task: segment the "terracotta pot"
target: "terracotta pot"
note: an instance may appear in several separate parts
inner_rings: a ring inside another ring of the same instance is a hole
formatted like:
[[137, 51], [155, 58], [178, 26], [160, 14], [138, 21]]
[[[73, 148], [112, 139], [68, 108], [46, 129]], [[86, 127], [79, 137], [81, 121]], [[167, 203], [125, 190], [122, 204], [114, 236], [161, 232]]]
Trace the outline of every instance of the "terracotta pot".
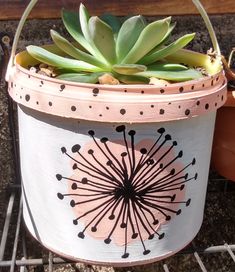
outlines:
[[171, 255], [183, 248], [195, 237], [202, 223], [216, 110], [222, 106], [226, 98], [226, 80], [223, 72], [195, 81], [173, 84], [162, 87], [147, 85], [128, 85], [111, 86], [65, 82], [32, 73], [25, 68], [32, 60], [25, 51], [16, 56], [16, 64], [9, 73], [9, 94], [18, 103], [19, 113], [20, 147], [23, 195], [23, 211], [25, 223], [34, 237], [47, 248], [67, 258], [91, 263], [118, 266], [129, 266], [156, 261]]
[[218, 110], [216, 121], [214, 137], [212, 157], [212, 165], [219, 174], [231, 180], [235, 181], [235, 121], [235, 91], [231, 89], [228, 91], [227, 100], [224, 106]]

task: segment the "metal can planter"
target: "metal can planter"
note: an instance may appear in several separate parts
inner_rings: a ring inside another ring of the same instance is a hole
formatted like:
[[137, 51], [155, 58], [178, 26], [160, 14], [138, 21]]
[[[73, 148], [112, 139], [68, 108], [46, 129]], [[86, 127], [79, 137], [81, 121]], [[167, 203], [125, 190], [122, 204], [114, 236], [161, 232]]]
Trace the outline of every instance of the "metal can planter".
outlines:
[[157, 261], [173, 254], [185, 247], [196, 236], [202, 222], [216, 110], [226, 101], [226, 82], [223, 72], [198, 80], [161, 87], [146, 85], [126, 85], [112, 86], [72, 83], [65, 82], [31, 73], [23, 67], [27, 53], [23, 52], [16, 56], [16, 64], [12, 69], [9, 79], [9, 92], [13, 99], [18, 103], [24, 220], [30, 232], [42, 245], [67, 258], [90, 263], [117, 266], [129, 266]]

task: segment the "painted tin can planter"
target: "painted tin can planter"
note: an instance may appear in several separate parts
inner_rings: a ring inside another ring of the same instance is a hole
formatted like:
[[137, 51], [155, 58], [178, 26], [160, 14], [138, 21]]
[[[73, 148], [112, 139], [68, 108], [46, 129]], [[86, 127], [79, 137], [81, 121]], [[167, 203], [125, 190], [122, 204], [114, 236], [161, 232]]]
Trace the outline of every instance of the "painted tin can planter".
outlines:
[[235, 171], [234, 167], [235, 163], [235, 127], [234, 123], [235, 117], [235, 91], [232, 89], [230, 89], [227, 95], [227, 99], [225, 105], [219, 109], [217, 114], [215, 126], [214, 140], [213, 144], [212, 155], [212, 165], [218, 173], [230, 180], [235, 181]]
[[203, 79], [161, 87], [153, 86], [121, 85], [115, 86], [69, 83], [34, 74], [25, 69], [27, 53], [23, 52], [16, 57], [16, 64], [9, 75], [9, 93], [18, 104], [19, 120], [21, 164], [24, 202], [23, 210], [25, 223], [33, 236], [47, 248], [67, 258], [90, 263], [117, 266], [129, 266], [157, 261], [175, 253], [187, 245], [196, 236], [202, 222], [216, 110], [221, 107], [226, 99], [226, 82], [223, 72]]

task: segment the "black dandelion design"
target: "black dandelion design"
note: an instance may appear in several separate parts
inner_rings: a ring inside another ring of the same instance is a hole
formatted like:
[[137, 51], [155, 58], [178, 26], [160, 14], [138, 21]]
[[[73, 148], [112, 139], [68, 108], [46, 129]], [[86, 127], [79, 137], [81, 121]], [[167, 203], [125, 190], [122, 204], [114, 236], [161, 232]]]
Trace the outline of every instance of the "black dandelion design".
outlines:
[[113, 132], [119, 135], [119, 140], [110, 140], [106, 137], [98, 137], [93, 129], [88, 131], [91, 141], [82, 147], [78, 144], [73, 145], [69, 153], [65, 147], [61, 148], [62, 153], [69, 158], [73, 172], [73, 176], [65, 177], [60, 174], [56, 175], [57, 180], [69, 183], [69, 189], [67, 193], [57, 193], [59, 200], [68, 199], [76, 217], [73, 221], [73, 225], [78, 225], [78, 237], [83, 240], [88, 235], [98, 240], [102, 239], [105, 244], [114, 243], [122, 248], [122, 258], [129, 258], [128, 245], [134, 241], [140, 242], [144, 256], [152, 252], [147, 246], [147, 240], [158, 239], [164, 239], [165, 233], [159, 230], [162, 224], [181, 214], [182, 208], [190, 205], [191, 199], [185, 197], [185, 184], [192, 180], [197, 180], [197, 173], [190, 175], [188, 170], [197, 163], [195, 158], [186, 164], [182, 163], [183, 151], [176, 148], [177, 144], [164, 128], [157, 129], [154, 139], [139, 140], [136, 130], [127, 129], [126, 125], [118, 125]]

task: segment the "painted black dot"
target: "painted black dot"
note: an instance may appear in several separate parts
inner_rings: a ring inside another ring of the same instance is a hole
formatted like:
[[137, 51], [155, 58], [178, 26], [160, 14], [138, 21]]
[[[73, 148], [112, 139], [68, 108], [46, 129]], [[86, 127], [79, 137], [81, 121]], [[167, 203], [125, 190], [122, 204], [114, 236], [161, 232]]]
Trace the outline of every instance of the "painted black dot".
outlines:
[[137, 133], [133, 130], [130, 130], [128, 133], [128, 135], [133, 136]]
[[160, 109], [159, 114], [162, 115], [163, 115], [165, 111], [163, 110], [165, 109]]
[[143, 253], [143, 255], [146, 255], [150, 253], [152, 251], [149, 250], [145, 250]]
[[110, 238], [107, 238], [103, 241], [107, 244], [110, 244], [111, 240]]
[[74, 170], [78, 169], [78, 167], [76, 163], [74, 163], [72, 167], [73, 171]]
[[222, 94], [221, 99], [222, 102], [224, 100], [224, 96]]
[[39, 105], [39, 101], [36, 101], [36, 104]]
[[109, 107], [106, 107], [106, 110], [109, 110]]
[[104, 115], [100, 114], [99, 113], [99, 117], [102, 117]]
[[143, 91], [142, 89], [141, 94], [144, 94], [144, 90]]
[[115, 219], [115, 215], [113, 214], [112, 214], [108, 217], [110, 220], [114, 220]]
[[100, 139], [101, 143], [105, 143], [108, 142], [108, 138], [106, 137], [104, 137]]
[[70, 202], [70, 206], [73, 207], [75, 207], [76, 204], [74, 200], [71, 200]]
[[32, 76], [28, 75], [28, 79], [29, 78]]
[[163, 134], [165, 132], [165, 128], [161, 127], [163, 128], [161, 128], [157, 130], [159, 132], [157, 133]]
[[179, 91], [181, 94], [184, 90], [185, 89], [181, 86], [179, 89]]
[[61, 200], [65, 198], [64, 197], [61, 193], [57, 193], [57, 197]]
[[164, 89], [160, 89], [160, 93], [164, 93], [166, 91]]
[[90, 108], [92, 108], [91, 104], [89, 107]]
[[167, 140], [171, 140], [172, 138], [170, 134], [166, 134], [168, 135], [165, 135], [165, 139]]
[[97, 227], [95, 226], [94, 225], [91, 229], [92, 232], [96, 232], [97, 231]]
[[122, 132], [126, 130], [124, 129], [127, 128], [123, 125], [119, 125], [121, 126], [116, 127], [116, 131], [118, 132]]
[[143, 115], [143, 111], [140, 111], [140, 115]]
[[62, 175], [60, 174], [56, 174], [56, 177], [58, 181], [62, 180]]
[[92, 130], [89, 130], [88, 133], [90, 136], [94, 136], [95, 134], [96, 133]]
[[209, 105], [208, 102], [205, 106], [205, 109], [208, 110], [209, 109]]
[[121, 109], [120, 112], [123, 116], [126, 112], [126, 110], [125, 109]]
[[155, 219], [153, 222], [153, 225], [155, 225], [159, 224], [159, 220]]
[[132, 239], [136, 239], [138, 237], [138, 233], [133, 233], [131, 237]]
[[41, 85], [45, 84], [43, 83], [45, 82], [41, 81]]
[[147, 149], [145, 148], [141, 148], [140, 150], [141, 154], [146, 154], [147, 153]]
[[48, 106], [52, 106], [52, 102], [50, 100], [48, 104], [50, 105]]
[[203, 89], [205, 86], [205, 84], [202, 84]]
[[126, 228], [127, 224], [124, 222], [123, 221], [120, 225], [121, 228]]
[[28, 102], [30, 99], [30, 95], [26, 94], [28, 95], [25, 95], [25, 100]]
[[181, 106], [181, 105], [179, 105], [178, 107], [180, 110]]
[[72, 190], [76, 190], [78, 188], [76, 183], [73, 183], [71, 187]]
[[190, 110], [188, 109], [185, 110], [185, 114], [187, 117], [190, 113]]
[[173, 103], [169, 102], [168, 105], [171, 105]]
[[73, 220], [73, 224], [76, 225], [78, 224], [78, 222], [75, 218], [75, 220]]
[[63, 91], [65, 89], [65, 85], [63, 84], [61, 85], [60, 86], [60, 91]]
[[88, 154], [93, 155], [94, 154], [94, 150], [93, 149], [89, 149], [88, 152]]
[[212, 79], [211, 84], [212, 87], [214, 85], [214, 81]]
[[166, 222], [167, 221], [171, 220], [171, 216], [167, 215], [165, 218]]
[[154, 105], [151, 105], [151, 108], [154, 108]]
[[194, 90], [194, 85], [192, 85], [191, 88], [191, 90]]
[[200, 105], [200, 101], [197, 101], [196, 104], [198, 107]]
[[79, 151], [81, 147], [79, 144], [77, 144], [75, 145], [71, 148], [71, 150], [74, 154], [75, 153]]
[[217, 107], [217, 101], [215, 104], [215, 107]]
[[183, 155], [183, 151], [182, 150], [178, 153], [178, 156], [180, 159]]
[[216, 80], [217, 82], [219, 79], [219, 77], [217, 77]]
[[98, 95], [99, 91], [99, 89], [98, 88], [94, 88], [93, 91], [93, 95], [96, 96]]
[[82, 178], [81, 183], [83, 184], [87, 184], [88, 183], [88, 179], [86, 178]]
[[189, 206], [191, 202], [191, 199], [188, 199], [186, 203], [186, 206]]
[[85, 236], [83, 232], [79, 232], [78, 235], [79, 238], [84, 239]]
[[163, 233], [159, 235], [159, 240], [163, 239], [165, 235], [164, 233]]
[[129, 253], [125, 253], [122, 255], [122, 259], [123, 257], [124, 259], [129, 257]]
[[127, 92], [126, 88], [124, 91], [125, 92]]
[[176, 213], [176, 215], [180, 215], [181, 213], [181, 209], [179, 209]]
[[62, 153], [66, 153], [66, 151], [67, 151], [65, 147], [62, 147], [61, 150]]
[[71, 111], [76, 111], [76, 107], [75, 106], [71, 106]]

